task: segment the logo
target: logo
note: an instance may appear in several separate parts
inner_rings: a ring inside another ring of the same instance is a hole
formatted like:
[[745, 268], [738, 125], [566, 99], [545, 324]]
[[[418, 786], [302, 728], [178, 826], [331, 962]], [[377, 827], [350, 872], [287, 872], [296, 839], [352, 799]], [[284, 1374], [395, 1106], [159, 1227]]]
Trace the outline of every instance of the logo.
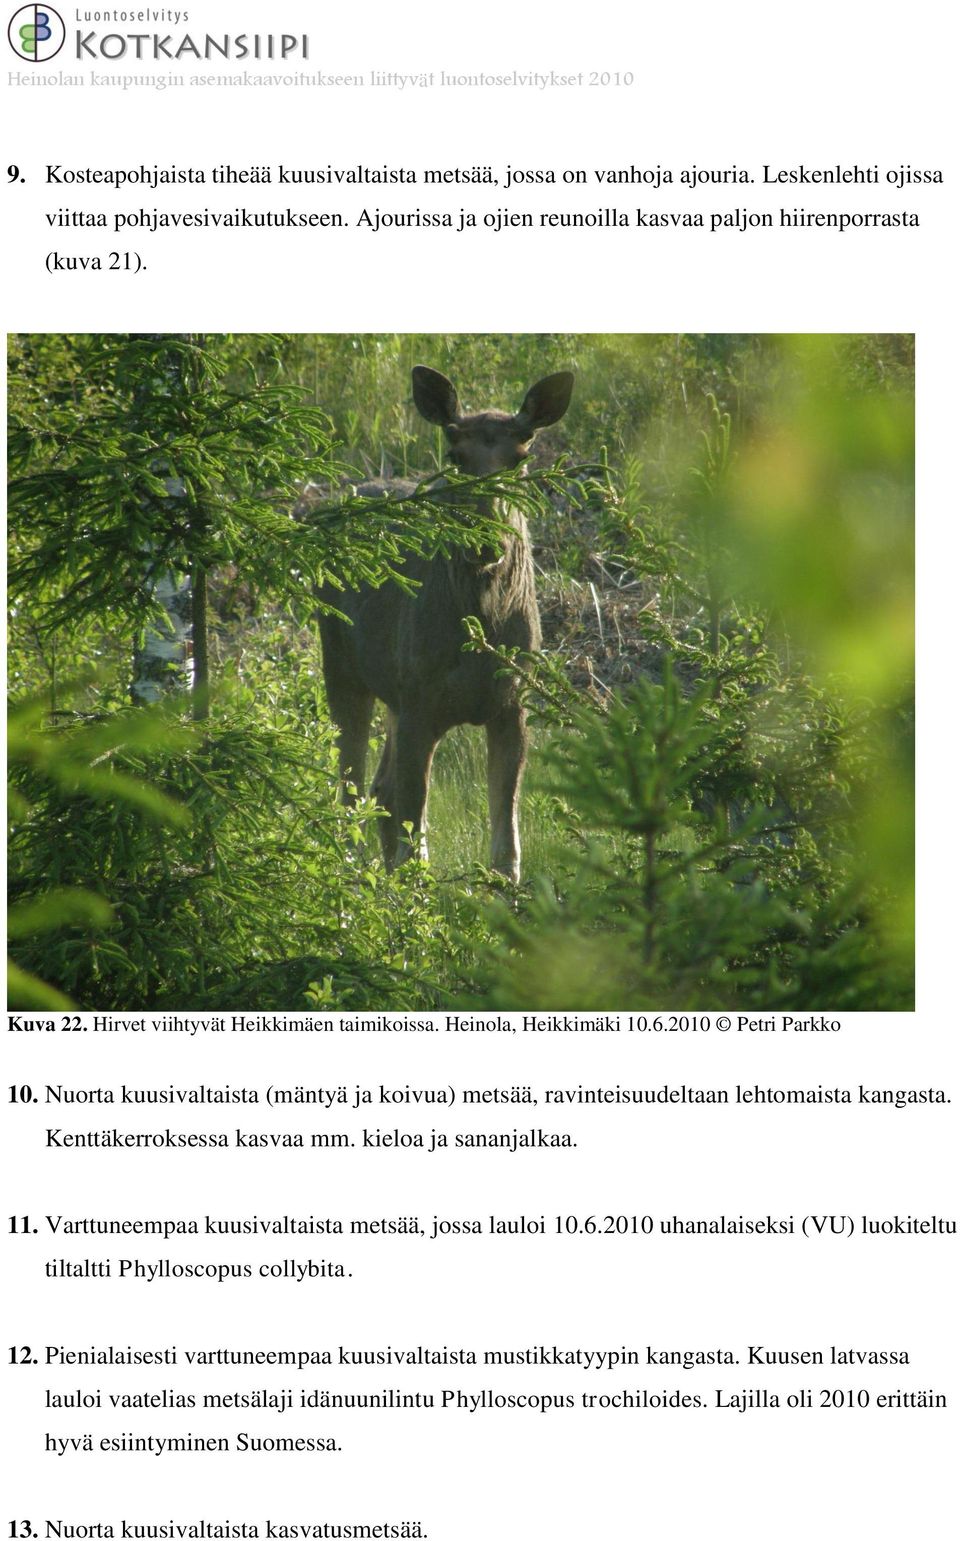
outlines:
[[8, 28], [8, 39], [13, 50], [20, 58], [35, 62], [44, 62], [53, 58], [61, 49], [65, 40], [65, 27], [60, 14], [49, 5], [26, 5], [15, 11]]

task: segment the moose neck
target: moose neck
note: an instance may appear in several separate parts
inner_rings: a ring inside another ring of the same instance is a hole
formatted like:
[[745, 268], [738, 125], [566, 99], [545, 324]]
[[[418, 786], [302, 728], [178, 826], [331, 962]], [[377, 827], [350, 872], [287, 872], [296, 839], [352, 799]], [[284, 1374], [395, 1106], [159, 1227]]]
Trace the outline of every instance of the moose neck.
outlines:
[[[527, 524], [522, 512], [507, 498], [492, 493], [478, 497], [463, 498], [465, 517], [498, 524], [503, 530], [479, 548], [456, 547], [452, 554], [455, 565], [460, 569], [480, 575], [493, 575], [501, 569], [511, 567], [521, 558], [527, 543]], [[448, 498], [455, 503], [459, 501], [456, 488], [451, 488]]]
[[520, 510], [504, 498], [491, 495], [471, 504], [472, 511], [484, 521], [494, 522], [503, 527], [493, 540], [477, 549], [460, 548], [458, 555], [464, 566], [480, 575], [493, 577], [511, 569], [521, 557], [526, 540], [526, 522]]

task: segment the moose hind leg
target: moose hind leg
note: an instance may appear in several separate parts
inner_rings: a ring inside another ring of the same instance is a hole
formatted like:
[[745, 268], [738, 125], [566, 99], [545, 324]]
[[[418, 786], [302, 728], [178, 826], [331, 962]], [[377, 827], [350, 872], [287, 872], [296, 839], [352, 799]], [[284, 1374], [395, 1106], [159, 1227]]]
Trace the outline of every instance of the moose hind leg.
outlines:
[[369, 736], [375, 698], [365, 693], [353, 692], [341, 692], [329, 701], [331, 714], [339, 729], [339, 772], [344, 800], [350, 804], [363, 794], [364, 789]]
[[395, 775], [397, 720], [396, 715], [388, 709], [386, 736], [378, 767], [371, 788], [371, 796], [385, 812], [378, 821], [378, 831], [384, 863], [389, 871], [396, 865], [398, 828], [396, 813], [396, 779]]
[[363, 795], [369, 736], [375, 698], [366, 688], [358, 673], [349, 645], [349, 627], [327, 615], [320, 620], [320, 636], [323, 664], [323, 673], [329, 713], [338, 730], [339, 772], [343, 800], [348, 803]]
[[488, 797], [491, 831], [491, 866], [515, 883], [520, 879], [520, 847], [518, 814], [519, 792], [526, 756], [527, 736], [524, 712], [519, 709], [502, 713], [486, 725], [488, 758], [487, 763]]

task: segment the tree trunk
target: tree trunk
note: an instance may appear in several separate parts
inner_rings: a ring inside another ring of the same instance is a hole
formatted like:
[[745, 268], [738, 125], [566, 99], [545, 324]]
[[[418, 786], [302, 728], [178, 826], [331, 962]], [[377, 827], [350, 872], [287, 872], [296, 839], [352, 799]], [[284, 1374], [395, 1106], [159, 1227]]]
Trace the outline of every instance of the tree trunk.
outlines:
[[[193, 613], [192, 589], [189, 572], [157, 569], [152, 545], [144, 547], [144, 591], [162, 610], [162, 616], [151, 615], [133, 655], [130, 694], [135, 704], [151, 704], [170, 694], [189, 691], [193, 682], [191, 643]], [[178, 355], [158, 353], [151, 368], [146, 369], [134, 395], [133, 416], [149, 433], [152, 403], [159, 397], [181, 397], [187, 386]], [[186, 497], [182, 480], [171, 474], [175, 469], [161, 452], [150, 467], [156, 475], [164, 477], [168, 502], [174, 506]], [[187, 334], [133, 334], [140, 339], [160, 344], [174, 338], [185, 342]], [[170, 523], [182, 521], [182, 515], [171, 506]]]
[[192, 594], [191, 625], [193, 676], [192, 685], [193, 717], [195, 721], [205, 721], [209, 715], [209, 673], [207, 617], [207, 577], [205, 569], [197, 561], [192, 572]]

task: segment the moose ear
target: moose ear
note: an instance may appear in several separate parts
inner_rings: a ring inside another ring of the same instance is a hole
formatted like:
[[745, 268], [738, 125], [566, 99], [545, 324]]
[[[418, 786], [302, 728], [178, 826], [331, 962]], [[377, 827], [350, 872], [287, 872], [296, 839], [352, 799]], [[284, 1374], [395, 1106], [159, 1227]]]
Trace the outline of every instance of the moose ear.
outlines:
[[566, 371], [550, 375], [540, 380], [529, 389], [517, 417], [532, 431], [551, 425], [560, 419], [566, 412], [570, 402], [574, 383], [574, 373]]
[[450, 380], [440, 372], [425, 366], [417, 366], [412, 369], [413, 399], [418, 411], [427, 421], [445, 427], [459, 418], [459, 405], [456, 389]]

